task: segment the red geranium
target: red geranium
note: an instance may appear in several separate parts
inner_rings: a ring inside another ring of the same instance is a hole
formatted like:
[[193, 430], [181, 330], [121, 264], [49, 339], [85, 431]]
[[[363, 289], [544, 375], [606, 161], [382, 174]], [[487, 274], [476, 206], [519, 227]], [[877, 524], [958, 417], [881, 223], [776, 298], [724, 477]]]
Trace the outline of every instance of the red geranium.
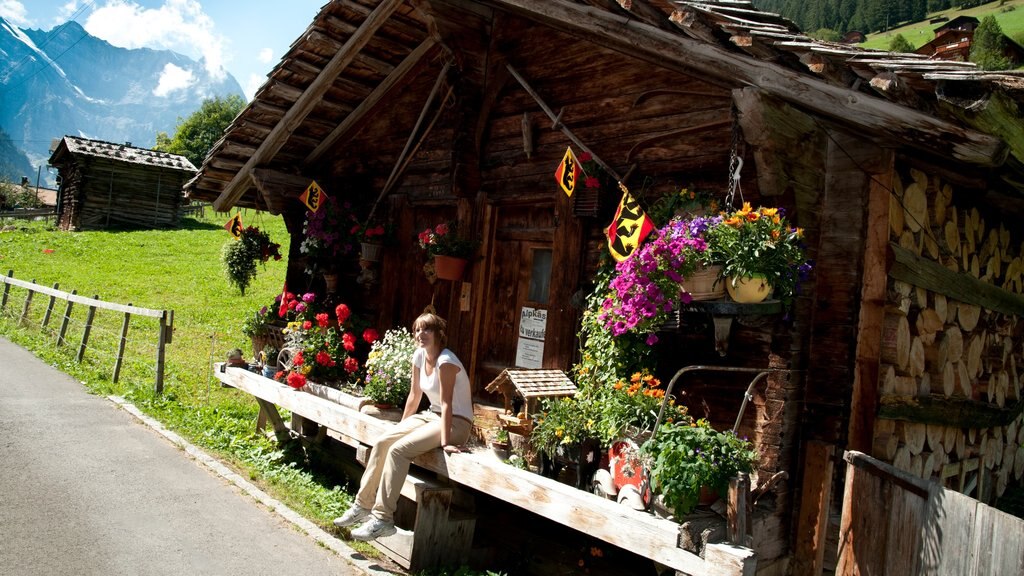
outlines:
[[294, 372], [290, 372], [287, 377], [287, 385], [295, 389], [300, 389], [306, 385], [306, 377], [300, 373]]
[[329, 315], [326, 313], [320, 313], [316, 315], [317, 325], [322, 328], [328, 327], [329, 323]]
[[335, 309], [335, 314], [338, 320], [338, 324], [342, 324], [350, 317], [351, 311], [346, 304], [343, 303], [338, 305]]
[[355, 358], [349, 357], [344, 361], [343, 365], [346, 372], [351, 373], [356, 372], [359, 368], [359, 363]]
[[302, 350], [298, 350], [293, 357], [292, 361], [293, 365], [300, 365], [304, 364], [304, 354]]
[[320, 350], [316, 355], [316, 363], [321, 366], [329, 367], [333, 367], [335, 365], [335, 361], [331, 357], [326, 351]]
[[362, 335], [363, 340], [368, 343], [372, 344], [379, 339], [379, 334], [376, 329], [371, 328], [367, 328]]
[[305, 330], [310, 330], [312, 327], [312, 322], [308, 320], [304, 320], [302, 325], [302, 329]]
[[355, 339], [351, 333], [347, 332], [343, 334], [342, 340], [343, 346], [346, 351], [351, 352], [355, 350]]

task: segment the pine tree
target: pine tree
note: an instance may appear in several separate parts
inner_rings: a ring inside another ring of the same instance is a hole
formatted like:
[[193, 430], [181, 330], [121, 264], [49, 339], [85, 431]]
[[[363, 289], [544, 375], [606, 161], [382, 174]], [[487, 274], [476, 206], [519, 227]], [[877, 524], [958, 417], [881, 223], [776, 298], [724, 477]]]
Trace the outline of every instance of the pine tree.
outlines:
[[1012, 64], [1005, 54], [1006, 50], [1006, 40], [1001, 28], [994, 16], [985, 16], [974, 33], [971, 46], [970, 61], [974, 62], [984, 70], [1003, 70], [1011, 68]]

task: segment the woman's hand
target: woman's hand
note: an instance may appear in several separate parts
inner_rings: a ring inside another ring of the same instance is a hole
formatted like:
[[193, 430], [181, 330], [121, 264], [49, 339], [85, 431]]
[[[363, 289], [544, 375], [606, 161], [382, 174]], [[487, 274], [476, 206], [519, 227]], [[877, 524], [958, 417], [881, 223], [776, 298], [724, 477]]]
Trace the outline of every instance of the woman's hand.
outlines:
[[444, 445], [442, 448], [444, 452], [448, 454], [461, 453], [461, 449], [455, 445]]

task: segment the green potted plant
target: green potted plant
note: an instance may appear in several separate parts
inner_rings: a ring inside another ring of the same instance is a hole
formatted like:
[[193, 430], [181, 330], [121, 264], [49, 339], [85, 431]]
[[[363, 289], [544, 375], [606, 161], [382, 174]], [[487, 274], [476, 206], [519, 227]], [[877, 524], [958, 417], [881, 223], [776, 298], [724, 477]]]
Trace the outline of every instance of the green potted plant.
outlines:
[[411, 388], [412, 358], [415, 348], [415, 343], [410, 332], [403, 327], [387, 330], [382, 338], [373, 343], [366, 361], [366, 373], [363, 393], [377, 405], [403, 406]]
[[271, 241], [269, 234], [256, 227], [250, 226], [243, 229], [239, 238], [230, 240], [222, 247], [222, 262], [225, 273], [230, 283], [238, 287], [242, 295], [257, 273], [257, 264], [266, 262], [271, 258], [281, 260], [280, 245]]
[[641, 445], [641, 454], [647, 464], [653, 491], [663, 499], [665, 505], [678, 517], [688, 514], [700, 502], [702, 490], [720, 495], [727, 489], [730, 479], [738, 474], [752, 472], [756, 464], [757, 456], [749, 442], [736, 436], [732, 431], [718, 432], [704, 419], [662, 425], [652, 437]]
[[802, 245], [803, 229], [788, 226], [783, 209], [760, 207], [754, 210], [749, 203], [744, 203], [741, 209], [725, 215], [719, 224], [709, 229], [706, 236], [712, 258], [722, 263], [727, 289], [735, 301], [742, 302], [759, 302], [774, 291], [774, 295], [786, 305], [792, 302], [799, 282], [804, 279], [811, 269], [811, 265], [805, 257]]
[[263, 376], [272, 379], [281, 369], [278, 364], [278, 356], [280, 352], [279, 348], [271, 344], [266, 344], [260, 352], [260, 358], [263, 365]]
[[438, 224], [432, 228], [428, 228], [419, 233], [418, 240], [420, 247], [426, 251], [433, 261], [437, 277], [446, 280], [460, 280], [463, 274], [468, 261], [479, 245], [479, 242], [459, 235], [456, 222]]
[[364, 224], [357, 224], [351, 228], [352, 235], [360, 244], [360, 260], [368, 262], [379, 262], [382, 256], [384, 246], [389, 238], [389, 229], [385, 225], [378, 223], [368, 222]]
[[352, 228], [359, 225], [350, 203], [344, 202], [340, 203], [332, 197], [328, 198], [316, 212], [307, 211], [303, 229], [303, 238], [299, 246], [300, 253], [304, 255], [306, 262], [305, 272], [311, 276], [322, 275], [337, 275], [338, 261], [355, 253], [359, 246], [358, 241], [353, 237]]

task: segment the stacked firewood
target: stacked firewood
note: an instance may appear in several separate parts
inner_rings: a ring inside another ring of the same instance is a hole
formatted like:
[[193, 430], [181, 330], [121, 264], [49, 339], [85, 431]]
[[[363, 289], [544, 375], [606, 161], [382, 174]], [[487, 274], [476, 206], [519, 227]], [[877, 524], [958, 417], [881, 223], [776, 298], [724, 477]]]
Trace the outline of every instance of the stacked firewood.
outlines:
[[[989, 310], [975, 304], [955, 300], [942, 293], [890, 278], [881, 347], [880, 396], [931, 399], [950, 407], [960, 401], [1004, 411], [1021, 401], [1024, 384], [1024, 322], [1016, 315]], [[1003, 223], [987, 224], [976, 208], [957, 208], [951, 186], [914, 169], [905, 183], [896, 176], [890, 202], [889, 220], [891, 241], [914, 254], [1016, 294], [1022, 293], [1024, 244], [1015, 244]], [[935, 417], [921, 422], [877, 418], [874, 430], [873, 455], [922, 478], [934, 478], [969, 493], [986, 478], [992, 479], [995, 496], [1001, 495], [1011, 478], [1020, 481], [1024, 472], [1024, 428], [1020, 414], [1007, 425], [973, 427], [963, 420], [951, 426], [935, 423]]]

